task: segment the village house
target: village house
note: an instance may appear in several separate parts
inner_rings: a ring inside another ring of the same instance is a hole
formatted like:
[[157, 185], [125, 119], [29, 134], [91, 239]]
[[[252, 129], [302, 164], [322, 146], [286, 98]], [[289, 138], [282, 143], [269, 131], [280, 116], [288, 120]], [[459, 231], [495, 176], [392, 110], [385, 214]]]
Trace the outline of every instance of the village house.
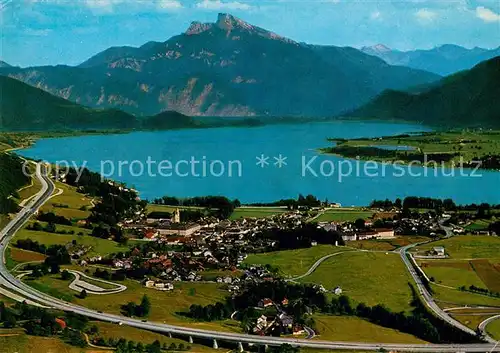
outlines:
[[441, 246], [437, 246], [439, 247], [434, 247], [433, 250], [435, 254], [435, 255], [439, 256], [443, 256], [444, 258], [445, 254], [445, 248]]
[[300, 335], [305, 333], [305, 331], [303, 327], [298, 325], [297, 325], [293, 327], [293, 335]]
[[254, 332], [256, 333], [263, 330], [267, 327], [267, 318], [265, 315], [261, 315], [257, 320], [256, 325], [253, 329]]
[[272, 300], [268, 298], [263, 298], [265, 299], [261, 299], [258, 303], [258, 306], [261, 308], [265, 308], [273, 305], [273, 301]]
[[146, 288], [150, 288], [161, 291], [170, 291], [174, 289], [174, 287], [172, 283], [166, 282], [157, 282], [152, 280], [148, 280], [145, 282], [145, 286]]
[[343, 236], [342, 237], [343, 241], [347, 242], [348, 241], [356, 241], [357, 239], [357, 235], [354, 233], [345, 233], [341, 235]]

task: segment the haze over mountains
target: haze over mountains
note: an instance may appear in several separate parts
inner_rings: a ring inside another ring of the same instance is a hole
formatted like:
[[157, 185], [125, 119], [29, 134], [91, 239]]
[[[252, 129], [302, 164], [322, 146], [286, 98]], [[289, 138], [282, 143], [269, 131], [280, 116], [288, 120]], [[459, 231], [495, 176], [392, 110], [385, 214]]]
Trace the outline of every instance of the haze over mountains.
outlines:
[[95, 108], [115, 108], [139, 116], [153, 115], [165, 110], [174, 110], [191, 116], [247, 116], [258, 115], [281, 116], [333, 116], [360, 106], [387, 89], [403, 90], [409, 87], [429, 84], [439, 79], [438, 75], [401, 66], [392, 66], [380, 59], [350, 47], [317, 46], [298, 43], [247, 23], [228, 14], [220, 14], [215, 24], [194, 22], [187, 31], [164, 42], [149, 42], [138, 48], [128, 47], [114, 47], [98, 54], [76, 67], [61, 65], [29, 68], [7, 67], [0, 68], [0, 74], [12, 77], [76, 103]]
[[360, 48], [363, 52], [380, 58], [392, 65], [400, 65], [431, 72], [444, 76], [452, 74], [459, 71], [469, 69], [481, 62], [500, 55], [500, 47], [493, 49], [476, 48], [470, 49], [455, 45], [447, 44], [428, 50], [399, 51], [389, 48], [382, 44], [378, 44], [373, 46]]

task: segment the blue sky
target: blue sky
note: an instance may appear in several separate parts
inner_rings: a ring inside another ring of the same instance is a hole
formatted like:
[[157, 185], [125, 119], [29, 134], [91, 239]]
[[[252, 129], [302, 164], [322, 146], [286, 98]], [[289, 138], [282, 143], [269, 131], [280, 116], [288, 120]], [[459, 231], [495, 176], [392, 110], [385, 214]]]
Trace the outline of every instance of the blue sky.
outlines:
[[218, 12], [228, 12], [249, 22], [293, 39], [310, 43], [360, 47], [366, 45], [382, 43], [392, 48], [406, 50], [418, 48], [429, 48], [448, 43], [471, 47], [477, 46], [491, 48], [500, 46], [500, 0], [168, 0], [0, 0], [2, 35], [0, 57], [9, 64], [23, 66], [65, 64], [74, 65], [111, 46], [129, 45], [138, 46], [150, 40], [163, 41], [184, 31], [192, 21], [215, 22]]

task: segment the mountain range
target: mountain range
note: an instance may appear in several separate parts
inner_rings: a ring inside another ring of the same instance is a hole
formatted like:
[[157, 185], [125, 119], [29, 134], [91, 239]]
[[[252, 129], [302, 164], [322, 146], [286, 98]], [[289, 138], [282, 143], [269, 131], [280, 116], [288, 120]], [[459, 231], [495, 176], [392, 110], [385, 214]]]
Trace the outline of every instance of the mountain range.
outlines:
[[478, 48], [468, 49], [460, 46], [448, 44], [427, 50], [421, 50], [405, 51], [393, 50], [382, 44], [378, 44], [373, 46], [360, 48], [364, 53], [378, 57], [392, 65], [400, 65], [431, 72], [445, 76], [464, 70], [469, 69], [481, 62], [500, 55], [500, 47], [493, 49]]
[[190, 116], [333, 116], [360, 106], [387, 89], [405, 90], [409, 87], [427, 85], [440, 79], [439, 75], [406, 67], [390, 65], [381, 59], [350, 47], [318, 46], [299, 43], [248, 23], [228, 14], [219, 14], [216, 23], [193, 22], [187, 31], [164, 42], [149, 42], [140, 47], [112, 47], [92, 57], [76, 67], [63, 65], [22, 68], [16, 67], [0, 67], [0, 74], [14, 78], [70, 101], [93, 108], [106, 109], [118, 109], [137, 116], [150, 116], [166, 110], [174, 110]]
[[403, 120], [450, 128], [469, 126], [500, 128], [500, 56], [494, 58], [481, 63], [469, 70], [463, 71], [447, 77], [424, 92], [414, 93], [390, 90], [384, 92], [371, 102], [346, 115], [353, 117], [366, 117], [385, 120]]

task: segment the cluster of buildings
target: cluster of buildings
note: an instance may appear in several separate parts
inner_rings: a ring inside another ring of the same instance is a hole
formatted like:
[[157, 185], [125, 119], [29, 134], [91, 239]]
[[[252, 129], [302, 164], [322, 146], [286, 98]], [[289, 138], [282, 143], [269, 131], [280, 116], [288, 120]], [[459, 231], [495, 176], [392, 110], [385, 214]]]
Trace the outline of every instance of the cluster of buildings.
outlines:
[[305, 330], [303, 326], [295, 322], [294, 317], [286, 313], [285, 309], [289, 304], [288, 298], [284, 298], [280, 303], [276, 303], [272, 300], [268, 298], [262, 298], [258, 304], [258, 309], [262, 310], [264, 313], [257, 318], [252, 329], [252, 333], [260, 335], [268, 335], [273, 330], [278, 328], [280, 333], [298, 335], [305, 333]]
[[150, 280], [146, 280], [144, 284], [146, 288], [152, 288], [156, 290], [165, 291], [172, 291], [174, 288], [173, 284], [169, 282], [158, 281]]

